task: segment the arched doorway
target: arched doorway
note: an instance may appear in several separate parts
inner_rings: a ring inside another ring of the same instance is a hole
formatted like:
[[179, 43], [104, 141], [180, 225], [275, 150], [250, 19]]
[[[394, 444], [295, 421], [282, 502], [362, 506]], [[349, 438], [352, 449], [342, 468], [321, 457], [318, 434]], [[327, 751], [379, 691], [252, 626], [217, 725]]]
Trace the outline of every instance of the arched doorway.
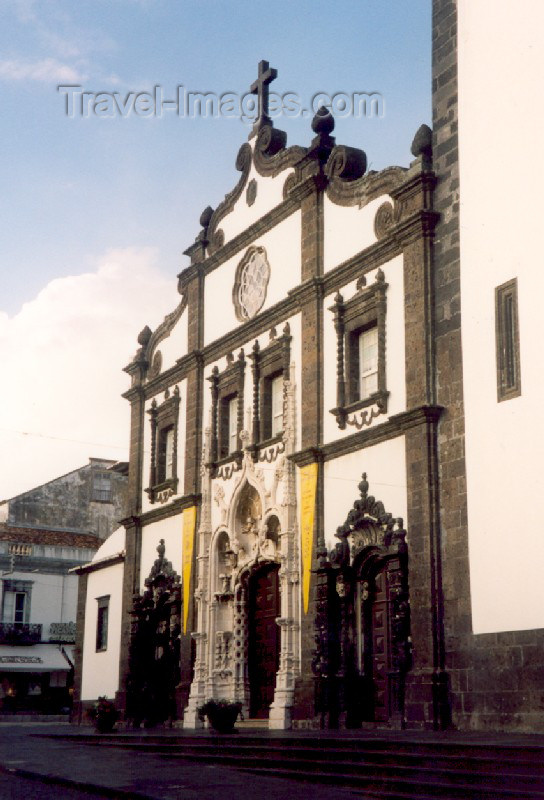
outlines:
[[383, 504], [368, 493], [368, 483], [364, 474], [359, 486], [360, 495], [337, 532], [338, 543], [318, 572], [316, 628], [316, 655], [313, 663], [319, 712], [327, 714], [330, 726], [345, 725], [353, 728], [364, 722], [401, 725], [404, 718], [404, 687], [406, 674], [410, 667], [410, 627], [408, 581], [408, 552], [403, 520], [385, 511]]
[[250, 575], [248, 586], [248, 671], [250, 702], [250, 718], [268, 718], [269, 707], [273, 701], [276, 682], [276, 676], [279, 666], [280, 642], [280, 631], [276, 621], [280, 614], [280, 600], [278, 570], [278, 564], [268, 563]]

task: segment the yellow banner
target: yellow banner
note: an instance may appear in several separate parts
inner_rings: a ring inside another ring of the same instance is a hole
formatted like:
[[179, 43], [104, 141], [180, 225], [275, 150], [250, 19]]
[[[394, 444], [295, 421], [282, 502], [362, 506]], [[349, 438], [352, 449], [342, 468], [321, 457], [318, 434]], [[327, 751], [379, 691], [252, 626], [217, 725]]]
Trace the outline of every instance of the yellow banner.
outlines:
[[311, 570], [314, 535], [315, 504], [318, 470], [318, 463], [313, 463], [300, 468], [301, 525], [302, 584], [304, 613], [308, 613]]
[[183, 509], [182, 560], [183, 598], [183, 632], [186, 633], [189, 607], [191, 574], [193, 555], [195, 527], [196, 523], [196, 505]]

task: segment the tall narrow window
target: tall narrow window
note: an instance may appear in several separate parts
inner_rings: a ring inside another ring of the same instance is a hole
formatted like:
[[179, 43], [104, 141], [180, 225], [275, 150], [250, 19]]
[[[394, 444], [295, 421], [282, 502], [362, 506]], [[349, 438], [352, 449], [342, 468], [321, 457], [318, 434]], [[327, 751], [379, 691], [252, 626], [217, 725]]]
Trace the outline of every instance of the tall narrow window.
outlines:
[[365, 399], [378, 391], [378, 332], [377, 325], [362, 332], [359, 336], [359, 364], [360, 386], [360, 399]]
[[158, 460], [158, 482], [161, 483], [173, 477], [174, 472], [173, 467], [174, 445], [174, 426], [172, 425], [160, 430], [159, 437]]
[[110, 596], [105, 596], [96, 599], [98, 604], [97, 613], [96, 644], [96, 651], [104, 651], [107, 649], [108, 631], [109, 603]]
[[173, 466], [174, 444], [174, 429], [172, 425], [171, 427], [167, 429], [165, 437], [165, 480], [170, 479], [173, 475]]
[[271, 379], [271, 432], [272, 438], [282, 432], [283, 428], [283, 373]]
[[24, 623], [25, 619], [26, 593], [22, 592], [15, 592], [15, 599], [13, 621], [16, 625], [21, 625]]
[[237, 425], [238, 403], [237, 395], [228, 400], [228, 454], [235, 452], [238, 448], [238, 432]]
[[518, 314], [517, 287], [517, 279], [513, 279], [495, 289], [496, 325], [497, 388], [497, 398], [499, 402], [521, 395], [520, 358]]

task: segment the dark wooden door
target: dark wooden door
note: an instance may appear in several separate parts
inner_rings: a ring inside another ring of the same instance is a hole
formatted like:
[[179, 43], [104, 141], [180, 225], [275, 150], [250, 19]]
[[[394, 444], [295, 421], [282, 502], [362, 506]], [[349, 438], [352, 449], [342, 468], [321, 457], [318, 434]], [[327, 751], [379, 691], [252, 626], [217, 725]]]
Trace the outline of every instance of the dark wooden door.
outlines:
[[277, 565], [268, 565], [253, 575], [249, 583], [249, 635], [248, 664], [250, 691], [250, 717], [255, 718], [267, 718], [270, 705], [273, 701], [277, 670], [279, 666], [279, 657], [280, 633], [276, 620], [280, 612], [278, 570]]
[[372, 676], [374, 700], [374, 720], [379, 721], [388, 720], [390, 715], [389, 700], [389, 675], [390, 641], [389, 604], [387, 578], [387, 571], [384, 569], [376, 575], [374, 593], [372, 600]]
[[363, 594], [361, 619], [362, 627], [359, 637], [363, 650], [363, 671], [361, 689], [363, 695], [360, 699], [363, 720], [385, 721], [390, 718], [390, 661], [391, 649], [390, 606], [387, 576], [387, 568], [383, 567], [366, 585], [369, 591]]

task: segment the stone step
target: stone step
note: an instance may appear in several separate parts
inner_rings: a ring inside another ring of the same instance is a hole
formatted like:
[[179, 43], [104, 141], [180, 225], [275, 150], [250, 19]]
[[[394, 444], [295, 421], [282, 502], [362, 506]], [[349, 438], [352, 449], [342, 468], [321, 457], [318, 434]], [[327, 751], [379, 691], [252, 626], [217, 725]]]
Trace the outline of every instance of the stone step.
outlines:
[[126, 747], [149, 751], [207, 753], [212, 756], [218, 753], [239, 753], [243, 756], [265, 754], [268, 759], [293, 759], [302, 758], [335, 761], [339, 759], [384, 765], [391, 764], [422, 764], [431, 757], [434, 765], [439, 764], [446, 768], [459, 765], [465, 770], [496, 771], [498, 765], [502, 771], [521, 772], [526, 769], [535, 775], [544, 775], [544, 748], [539, 748], [532, 754], [521, 748], [514, 751], [510, 748], [493, 749], [493, 758], [487, 750], [468, 746], [450, 748], [453, 752], [431, 745], [413, 744], [409, 747], [404, 746], [380, 747], [382, 743], [359, 741], [357, 748], [343, 746], [343, 742], [335, 740], [335, 747], [323, 740], [310, 747], [306, 740], [279, 740], [254, 738], [246, 739], [235, 736], [216, 736], [212, 733], [193, 738], [185, 737], [146, 736], [138, 739], [133, 736], [89, 737], [92, 744]]
[[78, 735], [71, 737], [81, 743], [160, 753], [167, 757], [201, 763], [215, 763], [257, 774], [288, 778], [346, 788], [369, 799], [386, 798], [404, 800], [544, 800], [544, 746], [535, 744], [508, 743], [490, 740], [473, 742], [459, 738], [443, 739], [386, 736], [382, 737], [280, 735], [249, 727], [231, 735], [219, 735], [205, 731], [194, 734], [148, 734]]
[[268, 731], [269, 727], [269, 723], [268, 719], [248, 719], [246, 720], [239, 720], [236, 724], [236, 729], [242, 731], [251, 730], [257, 730]]
[[409, 800], [544, 800], [544, 792], [537, 789], [523, 789], [515, 785], [502, 787], [467, 784], [445, 785], [442, 780], [425, 780], [421, 777], [416, 781], [401, 780], [384, 773], [380, 777], [354, 776], [342, 776], [335, 772], [326, 773], [306, 772], [271, 767], [254, 769], [252, 767], [238, 766], [241, 770], [255, 774], [289, 778], [295, 778], [301, 781], [348, 788], [364, 795], [365, 800], [373, 800], [379, 798], [405, 798]]

